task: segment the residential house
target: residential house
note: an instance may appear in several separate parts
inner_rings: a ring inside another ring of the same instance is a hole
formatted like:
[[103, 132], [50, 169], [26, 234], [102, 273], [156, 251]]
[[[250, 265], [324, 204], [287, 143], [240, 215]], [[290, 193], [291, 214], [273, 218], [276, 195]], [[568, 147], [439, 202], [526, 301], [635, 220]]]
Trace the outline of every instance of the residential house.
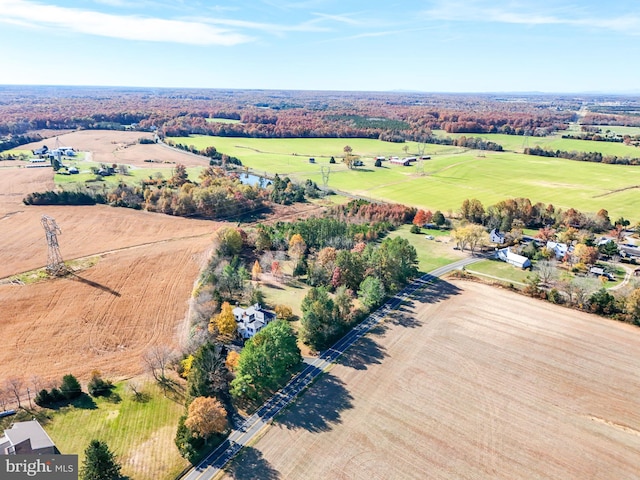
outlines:
[[0, 437], [0, 454], [8, 455], [17, 454], [55, 454], [59, 453], [54, 443], [35, 418], [34, 420], [30, 421], [13, 423], [12, 427], [4, 431], [4, 436]]
[[531, 268], [531, 261], [526, 257], [512, 252], [510, 248], [505, 248], [497, 251], [497, 258], [505, 262], [520, 268], [523, 269]]
[[251, 338], [275, 318], [275, 314], [262, 309], [259, 303], [257, 303], [245, 309], [237, 307], [232, 310], [237, 323], [237, 330], [240, 336], [245, 339]]
[[506, 241], [506, 239], [505, 234], [504, 234], [498, 231], [500, 230], [493, 228], [490, 232], [490, 241], [494, 243], [499, 245], [503, 245]]
[[565, 243], [560, 243], [551, 241], [547, 241], [546, 248], [550, 250], [554, 253], [556, 259], [561, 259], [565, 257], [565, 255], [573, 250], [573, 246], [569, 246]]

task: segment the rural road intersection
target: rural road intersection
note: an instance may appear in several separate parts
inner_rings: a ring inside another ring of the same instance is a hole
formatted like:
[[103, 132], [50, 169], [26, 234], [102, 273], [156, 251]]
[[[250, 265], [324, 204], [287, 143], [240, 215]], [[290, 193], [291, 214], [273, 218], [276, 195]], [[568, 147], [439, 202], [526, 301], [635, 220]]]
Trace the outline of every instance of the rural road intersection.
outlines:
[[180, 478], [184, 480], [209, 480], [214, 478], [221, 470], [244, 446], [248, 445], [265, 426], [351, 346], [418, 290], [431, 283], [437, 278], [449, 272], [484, 259], [484, 257], [469, 257], [434, 270], [417, 279], [391, 298], [381, 307], [366, 318], [332, 346], [315, 358], [305, 360], [306, 366], [252, 415], [244, 420], [236, 429], [232, 430], [229, 437], [196, 466]]

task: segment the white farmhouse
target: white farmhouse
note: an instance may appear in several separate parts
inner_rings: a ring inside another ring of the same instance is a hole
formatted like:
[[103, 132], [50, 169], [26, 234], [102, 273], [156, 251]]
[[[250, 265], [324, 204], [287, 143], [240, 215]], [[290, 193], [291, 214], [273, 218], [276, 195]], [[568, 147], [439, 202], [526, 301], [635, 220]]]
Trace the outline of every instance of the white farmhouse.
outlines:
[[546, 248], [554, 252], [556, 259], [560, 259], [564, 258], [567, 253], [572, 251], [574, 247], [569, 246], [565, 243], [560, 243], [551, 241], [547, 241]]
[[239, 307], [233, 308], [233, 314], [236, 320], [238, 333], [245, 339], [251, 338], [271, 321], [276, 317], [273, 313], [266, 311], [261, 308], [260, 304], [257, 303], [245, 309]]

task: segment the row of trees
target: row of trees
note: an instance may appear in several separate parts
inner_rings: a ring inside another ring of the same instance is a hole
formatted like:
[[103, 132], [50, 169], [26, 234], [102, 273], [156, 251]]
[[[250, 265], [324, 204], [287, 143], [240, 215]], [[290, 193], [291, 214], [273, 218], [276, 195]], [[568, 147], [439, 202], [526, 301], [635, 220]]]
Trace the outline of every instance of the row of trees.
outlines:
[[640, 158], [621, 157], [614, 155], [604, 155], [599, 152], [587, 152], [569, 151], [553, 150], [536, 146], [535, 147], [525, 148], [524, 153], [528, 155], [533, 155], [546, 157], [561, 158], [580, 161], [610, 164], [633, 165], [640, 165]]
[[[602, 209], [595, 214], [586, 214], [572, 208], [565, 210], [557, 209], [551, 204], [546, 204], [539, 202], [533, 203], [527, 198], [519, 197], [503, 200], [486, 208], [478, 199], [465, 199], [462, 204], [460, 210], [461, 217], [470, 222], [484, 225], [489, 230], [496, 228], [501, 231], [508, 232], [514, 227], [518, 228], [569, 227], [588, 230], [592, 232], [601, 232], [609, 230], [614, 226], [607, 211]], [[619, 219], [617, 224], [625, 219]]]

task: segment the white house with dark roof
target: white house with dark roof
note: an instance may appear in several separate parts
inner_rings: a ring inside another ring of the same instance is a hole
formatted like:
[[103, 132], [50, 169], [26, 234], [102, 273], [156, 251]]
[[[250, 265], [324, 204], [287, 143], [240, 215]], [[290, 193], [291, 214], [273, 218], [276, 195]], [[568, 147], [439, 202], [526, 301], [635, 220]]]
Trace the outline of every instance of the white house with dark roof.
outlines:
[[19, 454], [55, 454], [59, 453], [54, 443], [35, 418], [34, 420], [30, 421], [14, 423], [9, 429], [5, 430], [4, 434], [0, 439], [0, 454], [8, 455]]
[[506, 239], [505, 234], [501, 233], [498, 229], [495, 228], [490, 231], [490, 241], [499, 245], [504, 245], [502, 244], [506, 243]]
[[257, 303], [245, 309], [237, 307], [232, 310], [237, 323], [237, 330], [240, 336], [245, 339], [251, 338], [275, 318], [275, 314], [262, 309], [260, 305]]

